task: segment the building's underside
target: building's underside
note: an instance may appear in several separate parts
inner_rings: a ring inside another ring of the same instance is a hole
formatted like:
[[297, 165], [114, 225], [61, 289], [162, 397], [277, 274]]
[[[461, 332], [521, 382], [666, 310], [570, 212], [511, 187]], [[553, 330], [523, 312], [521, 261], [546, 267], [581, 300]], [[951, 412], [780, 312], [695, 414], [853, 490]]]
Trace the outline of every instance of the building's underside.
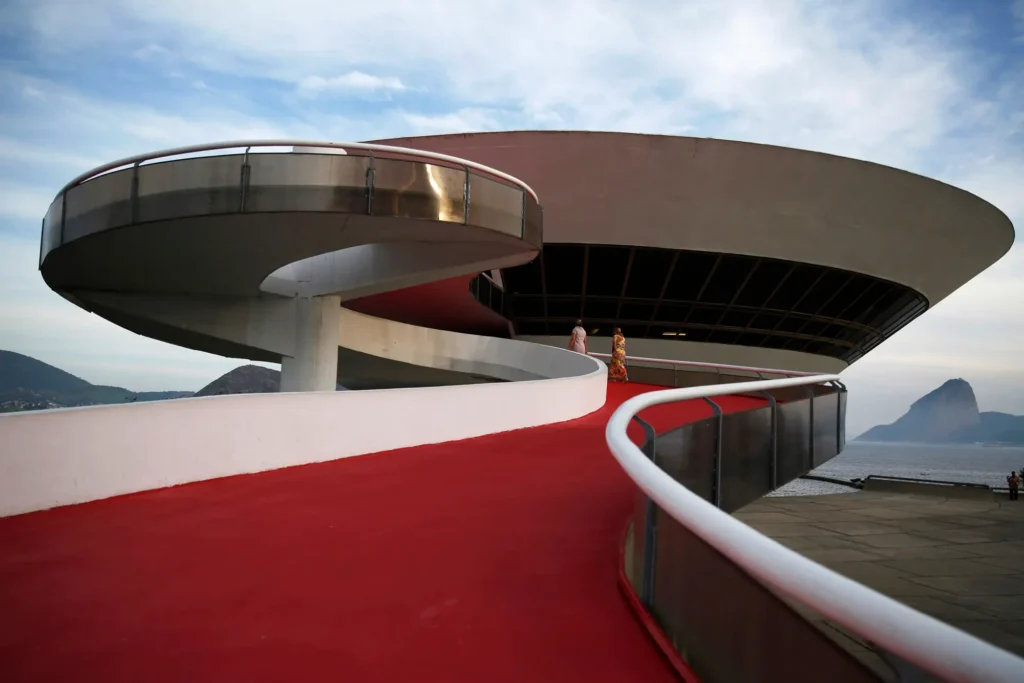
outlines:
[[526, 265], [501, 271], [504, 292], [492, 294], [482, 290], [478, 298], [512, 322], [517, 335], [561, 335], [579, 317], [593, 335], [607, 336], [612, 326], [620, 326], [627, 338], [669, 339], [789, 350], [834, 357], [850, 364], [926, 310], [926, 298], [910, 288], [869, 276], [827, 267], [739, 255], [656, 248], [610, 245], [546, 244], [540, 258]]

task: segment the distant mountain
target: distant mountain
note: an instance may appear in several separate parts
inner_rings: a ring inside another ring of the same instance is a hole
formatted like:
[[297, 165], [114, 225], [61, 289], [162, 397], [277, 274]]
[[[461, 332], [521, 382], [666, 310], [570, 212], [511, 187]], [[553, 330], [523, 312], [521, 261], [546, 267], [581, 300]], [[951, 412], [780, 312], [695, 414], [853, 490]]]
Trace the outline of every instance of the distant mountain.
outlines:
[[253, 365], [246, 365], [237, 368], [225, 374], [204, 387], [194, 395], [198, 397], [231, 394], [258, 393], [274, 393], [280, 390], [280, 371]]
[[133, 392], [120, 387], [96, 385], [57, 368], [23, 354], [0, 350], [0, 412], [12, 412], [53, 408], [108, 404], [167, 399], [191, 396], [192, 392], [175, 391], [165, 392]]
[[1024, 417], [995, 412], [980, 412], [972, 387], [964, 379], [951, 379], [935, 390], [914, 402], [907, 413], [892, 424], [873, 427], [859, 436], [856, 440], [887, 442], [974, 443], [980, 442], [1015, 443], [1024, 443]]

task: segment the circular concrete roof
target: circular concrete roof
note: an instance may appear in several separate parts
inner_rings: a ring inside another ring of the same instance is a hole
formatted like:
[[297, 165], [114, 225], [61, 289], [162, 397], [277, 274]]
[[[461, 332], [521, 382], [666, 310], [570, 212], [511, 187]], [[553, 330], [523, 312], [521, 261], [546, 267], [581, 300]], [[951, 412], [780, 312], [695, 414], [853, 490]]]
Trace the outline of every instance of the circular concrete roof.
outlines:
[[1014, 239], [1013, 225], [1000, 210], [974, 195], [944, 183], [881, 165], [824, 154], [772, 146], [712, 139], [596, 132], [522, 131], [401, 138], [377, 141], [454, 155], [499, 168], [528, 182], [544, 199], [545, 243], [576, 243], [645, 246], [750, 255], [826, 266], [871, 275], [904, 285], [922, 293], [932, 306], [1006, 254]]

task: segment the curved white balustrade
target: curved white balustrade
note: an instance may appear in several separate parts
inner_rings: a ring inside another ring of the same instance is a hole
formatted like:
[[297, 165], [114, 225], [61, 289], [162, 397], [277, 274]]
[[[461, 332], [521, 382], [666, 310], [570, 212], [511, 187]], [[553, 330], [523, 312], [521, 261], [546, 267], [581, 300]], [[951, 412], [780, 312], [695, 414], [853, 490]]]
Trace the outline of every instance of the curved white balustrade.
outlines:
[[[438, 330], [367, 315], [342, 307], [339, 331], [339, 346], [373, 356], [424, 367], [490, 377], [505, 381], [540, 380], [588, 376], [594, 393], [604, 395], [606, 384], [606, 369], [602, 363], [585, 355], [569, 352], [565, 349], [515, 340]], [[604, 402], [592, 408], [598, 409]]]
[[474, 437], [571, 420], [598, 410], [606, 401], [606, 370], [599, 361], [565, 350], [514, 341], [432, 330], [343, 311], [340, 342], [357, 350], [403, 362], [464, 372], [478, 372], [520, 381], [384, 390], [233, 395], [0, 415], [0, 517], [186, 483]]
[[[1024, 678], [1024, 660], [917, 611], [826, 568], [767, 537], [720, 510], [679, 484], [650, 460], [627, 436], [627, 428], [632, 418], [647, 407], [668, 403], [729, 394], [747, 393], [837, 381], [838, 375], [819, 375], [667, 390], [642, 394], [623, 403], [612, 416], [606, 428], [606, 439], [611, 452], [630, 477], [663, 511], [766, 586], [810, 608], [839, 625], [941, 679], [957, 683], [1003, 683]], [[764, 373], [795, 374], [754, 368], [745, 370]]]

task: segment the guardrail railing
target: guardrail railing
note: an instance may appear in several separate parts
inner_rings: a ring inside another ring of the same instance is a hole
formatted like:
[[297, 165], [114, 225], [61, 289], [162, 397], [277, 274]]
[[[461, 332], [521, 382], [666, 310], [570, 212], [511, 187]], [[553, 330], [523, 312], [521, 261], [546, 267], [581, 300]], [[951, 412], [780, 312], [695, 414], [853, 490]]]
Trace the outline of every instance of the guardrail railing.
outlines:
[[[292, 211], [340, 211], [417, 218], [476, 225], [517, 237], [539, 247], [541, 240], [541, 212], [535, 191], [520, 179], [485, 165], [448, 155], [403, 147], [366, 143], [273, 139], [229, 141], [178, 147], [118, 159], [80, 174], [61, 189], [43, 217], [39, 262], [41, 267], [49, 251], [86, 235], [116, 227], [161, 220], [209, 214]], [[300, 196], [306, 208], [299, 208], [296, 188], [305, 188], [301, 171], [293, 185], [287, 176], [296, 172], [287, 163], [288, 156], [322, 156], [333, 152], [350, 162], [321, 170], [328, 182], [307, 183], [314, 193]], [[424, 187], [409, 187], [409, 180], [395, 175], [398, 162], [416, 165], [426, 172], [416, 182]], [[172, 163], [192, 164], [187, 168], [160, 173], [160, 167]], [[177, 192], [200, 193], [188, 200], [180, 198], [158, 199]], [[420, 194], [438, 202], [425, 207], [414, 204]], [[399, 208], [404, 195], [415, 198], [413, 204]], [[191, 176], [210, 182], [206, 185], [192, 185]], [[169, 202], [171, 206], [157, 206], [153, 200]], [[330, 173], [346, 178], [343, 184]], [[259, 152], [273, 148], [291, 150]], [[163, 186], [157, 192], [153, 183]]]
[[390, 156], [399, 156], [443, 162], [458, 166], [468, 171], [472, 169], [506, 181], [526, 191], [535, 201], [539, 201], [536, 192], [524, 182], [506, 173], [479, 163], [444, 154], [409, 148], [369, 143], [314, 141], [287, 139], [272, 139], [268, 140], [237, 140], [184, 146], [130, 156], [107, 163], [85, 172], [74, 178], [61, 189], [58, 195], [92, 178], [117, 169], [134, 166], [164, 158], [176, 157], [210, 151], [244, 149], [247, 155], [252, 148], [285, 147], [301, 147], [366, 152], [369, 157], [375, 152]]
[[[767, 656], [798, 658], [797, 667], [815, 667], [814, 654], [808, 651], [809, 634], [785, 633], [784, 622], [793, 624], [794, 613], [778, 607], [772, 613], [768, 602], [773, 596], [806, 609], [862, 639], [895, 668], [895, 662], [951, 682], [995, 682], [1021, 679], [1024, 660], [915, 610], [828, 569], [750, 528], [677, 482], [627, 437], [627, 427], [643, 409], [663, 404], [733, 394], [748, 394], [837, 382], [838, 375], [805, 375], [644, 393], [625, 402], [613, 414], [606, 427], [606, 439], [611, 452], [648, 500], [673, 524], [657, 533], [686, 546], [687, 552], [672, 566], [687, 575], [664, 577], [676, 600], [699, 604], [709, 623], [694, 624], [690, 634], [712, 629], [728, 638], [717, 655], [731, 660], [710, 663], [694, 643], [674, 641], [677, 648], [692, 663], [705, 657], [694, 669], [709, 680], [764, 680]], [[753, 625], [740, 626], [742, 614], [724, 615], [730, 598], [738, 599], [760, 621], [761, 635], [752, 633]], [[859, 672], [850, 655], [845, 680], [878, 680], [866, 667]], [[765, 374], [791, 375], [795, 373], [729, 365], [730, 369]], [[743, 637], [758, 639], [751, 658], [740, 652]], [[643, 576], [643, 591], [654, 590], [655, 577]], [[763, 611], [742, 599], [751, 595]], [[838, 670], [822, 674], [843, 679]], [[649, 530], [645, 529], [645, 540], [653, 540]], [[779, 623], [767, 623], [771, 614]], [[650, 593], [645, 604], [652, 609]], [[729, 679], [720, 677], [728, 670]]]

